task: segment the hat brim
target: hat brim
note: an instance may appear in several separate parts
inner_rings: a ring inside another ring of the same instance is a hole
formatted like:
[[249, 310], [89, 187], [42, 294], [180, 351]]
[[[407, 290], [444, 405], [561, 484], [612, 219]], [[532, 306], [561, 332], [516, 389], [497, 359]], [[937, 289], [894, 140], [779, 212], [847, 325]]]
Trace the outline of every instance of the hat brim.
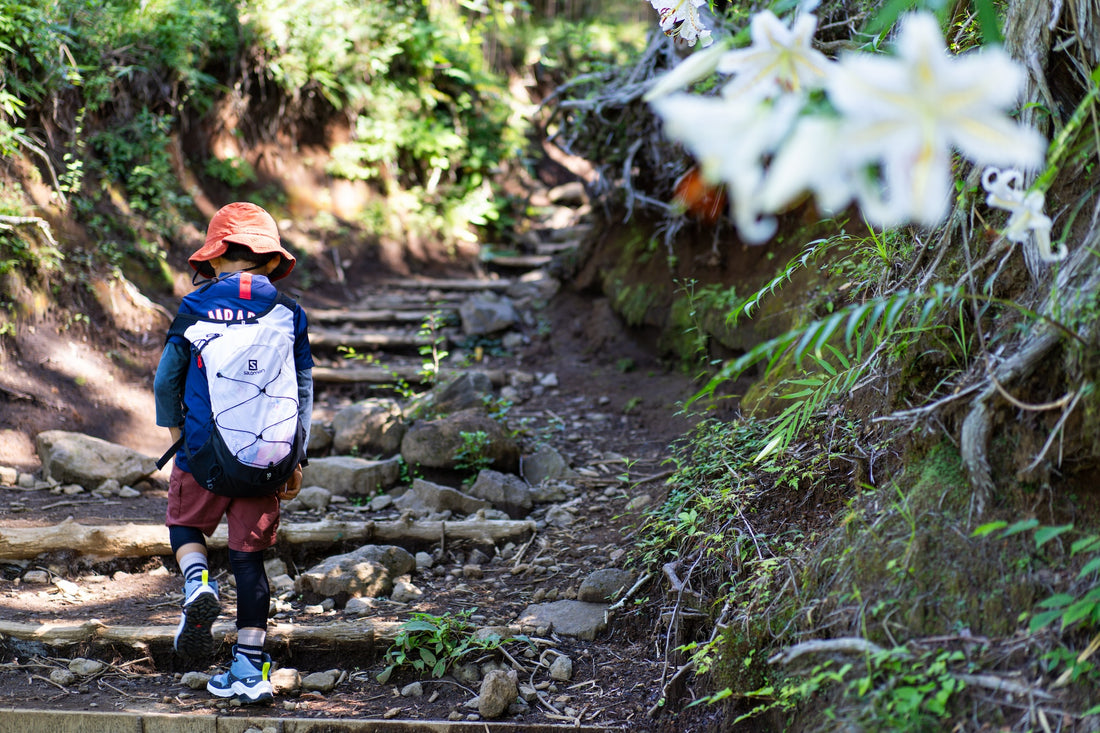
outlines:
[[286, 277], [294, 268], [297, 259], [276, 240], [266, 234], [254, 234], [243, 232], [237, 232], [228, 235], [219, 240], [207, 242], [189, 258], [189, 264], [201, 275], [208, 278], [214, 277], [215, 273], [210, 261], [224, 255], [230, 242], [244, 245], [254, 252], [278, 254], [281, 260], [272, 272], [267, 275], [268, 279], [274, 281]]

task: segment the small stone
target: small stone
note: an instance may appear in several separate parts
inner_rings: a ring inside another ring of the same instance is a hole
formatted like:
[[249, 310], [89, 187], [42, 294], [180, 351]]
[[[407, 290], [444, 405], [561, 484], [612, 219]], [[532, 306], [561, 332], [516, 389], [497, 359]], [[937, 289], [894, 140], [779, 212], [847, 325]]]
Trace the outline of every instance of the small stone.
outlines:
[[54, 581], [54, 586], [58, 588], [62, 593], [70, 596], [78, 594], [81, 588], [76, 584], [70, 581], [59, 578]]
[[374, 599], [370, 599], [358, 597], [352, 597], [347, 602], [344, 608], [345, 613], [358, 616], [364, 615], [373, 612], [374, 608]]
[[470, 663], [463, 663], [455, 666], [452, 670], [452, 674], [458, 683], [468, 684], [468, 685], [477, 683], [481, 679], [481, 675], [477, 665]]
[[277, 669], [270, 674], [270, 680], [276, 692], [285, 693], [297, 691], [301, 686], [301, 676], [298, 670], [294, 668], [287, 667]]
[[421, 697], [424, 693], [423, 685], [418, 681], [403, 686], [400, 691], [401, 696], [406, 697]]
[[97, 660], [91, 660], [83, 658], [76, 658], [71, 660], [68, 666], [70, 671], [79, 676], [89, 676], [97, 673], [103, 670], [106, 666], [104, 663]]
[[480, 687], [478, 702], [478, 712], [486, 718], [493, 719], [501, 716], [516, 699], [518, 692], [518, 676], [515, 670], [508, 670], [494, 669], [487, 674]]
[[456, 722], [464, 719], [465, 715], [461, 712], [456, 710], [449, 713], [448, 716], [448, 720], [451, 721]]
[[483, 577], [483, 570], [480, 565], [472, 564], [463, 565], [462, 572], [463, 577], [469, 579], [479, 579]]
[[55, 669], [49, 674], [49, 679], [56, 684], [64, 686], [72, 684], [76, 679], [76, 675], [68, 669]]
[[309, 691], [315, 691], [325, 693], [332, 691], [336, 685], [336, 683], [340, 672], [333, 670], [328, 671], [311, 673], [302, 679], [301, 685], [302, 689]]
[[389, 720], [397, 717], [402, 712], [402, 708], [389, 708], [383, 713], [383, 718]]
[[133, 499], [142, 496], [141, 492], [134, 488], [129, 486], [125, 486], [118, 490], [118, 494], [119, 498], [128, 499]]
[[205, 689], [207, 684], [211, 678], [211, 675], [195, 671], [184, 673], [180, 679], [180, 683], [189, 689], [196, 690]]
[[575, 519], [572, 513], [560, 505], [556, 505], [549, 508], [546, 513], [545, 520], [548, 525], [559, 528], [564, 528], [569, 526], [573, 523]]
[[558, 655], [550, 667], [549, 672], [551, 679], [559, 681], [567, 681], [572, 678], [573, 670], [573, 665], [572, 661], [569, 657], [562, 655]]
[[647, 494], [643, 493], [634, 497], [627, 502], [624, 509], [629, 512], [637, 511], [647, 506], [653, 502], [652, 497]]
[[418, 571], [429, 569], [434, 565], [434, 560], [431, 554], [422, 551], [415, 554], [416, 567]]
[[405, 580], [399, 580], [394, 582], [393, 590], [390, 597], [394, 602], [407, 603], [416, 600], [423, 596], [423, 591], [418, 587], [412, 583]]

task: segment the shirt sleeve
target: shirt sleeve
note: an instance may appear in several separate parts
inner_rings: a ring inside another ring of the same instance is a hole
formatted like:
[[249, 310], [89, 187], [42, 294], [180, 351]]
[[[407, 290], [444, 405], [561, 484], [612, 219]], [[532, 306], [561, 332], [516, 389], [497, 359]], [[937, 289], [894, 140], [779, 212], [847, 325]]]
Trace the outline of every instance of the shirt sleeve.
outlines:
[[314, 398], [313, 389], [312, 369], [301, 369], [296, 371], [299, 405], [298, 414], [305, 431], [305, 438], [307, 446], [310, 432]]
[[156, 422], [158, 426], [170, 428], [182, 426], [183, 420], [182, 400], [186, 376], [190, 361], [190, 352], [187, 347], [170, 340], [166, 345], [160, 359], [154, 381], [154, 396], [156, 412]]

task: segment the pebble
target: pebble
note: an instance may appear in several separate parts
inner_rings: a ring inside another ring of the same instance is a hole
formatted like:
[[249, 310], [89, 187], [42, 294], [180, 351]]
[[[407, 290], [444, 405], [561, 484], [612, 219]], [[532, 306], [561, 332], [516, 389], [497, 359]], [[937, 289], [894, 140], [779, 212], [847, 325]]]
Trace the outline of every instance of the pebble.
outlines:
[[413, 682], [401, 688], [400, 693], [402, 697], [422, 697], [424, 693], [423, 685], [418, 680], [417, 682]]
[[189, 688], [195, 690], [205, 689], [206, 685], [209, 681], [211, 676], [207, 674], [195, 671], [189, 671], [180, 677], [180, 683]]
[[50, 581], [50, 574], [44, 570], [28, 570], [23, 573], [23, 583], [33, 583], [37, 586], [43, 586]]
[[550, 666], [549, 672], [550, 678], [559, 681], [567, 681], [572, 678], [573, 670], [573, 664], [571, 659], [566, 656], [562, 655], [557, 657]]
[[93, 675], [103, 670], [106, 666], [103, 662], [82, 658], [75, 658], [69, 662], [68, 667], [70, 671], [79, 676], [88, 676]]
[[55, 669], [49, 674], [49, 679], [56, 684], [64, 686], [72, 684], [76, 679], [76, 675], [68, 669]]

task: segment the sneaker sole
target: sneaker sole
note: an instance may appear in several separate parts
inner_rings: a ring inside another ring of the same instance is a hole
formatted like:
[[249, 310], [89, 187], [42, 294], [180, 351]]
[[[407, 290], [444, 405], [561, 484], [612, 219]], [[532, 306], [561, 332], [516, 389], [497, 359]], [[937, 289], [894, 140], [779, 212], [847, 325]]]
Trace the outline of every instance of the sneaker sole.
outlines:
[[253, 704], [269, 702], [273, 701], [273, 687], [271, 683], [266, 681], [250, 686], [239, 680], [234, 682], [229, 688], [222, 688], [213, 686], [212, 682], [207, 684], [207, 691], [219, 698], [232, 698], [243, 704]]
[[213, 593], [202, 593], [185, 609], [174, 642], [174, 649], [183, 656], [191, 659], [204, 657], [212, 655], [214, 647], [212, 624], [220, 613], [220, 603]]

